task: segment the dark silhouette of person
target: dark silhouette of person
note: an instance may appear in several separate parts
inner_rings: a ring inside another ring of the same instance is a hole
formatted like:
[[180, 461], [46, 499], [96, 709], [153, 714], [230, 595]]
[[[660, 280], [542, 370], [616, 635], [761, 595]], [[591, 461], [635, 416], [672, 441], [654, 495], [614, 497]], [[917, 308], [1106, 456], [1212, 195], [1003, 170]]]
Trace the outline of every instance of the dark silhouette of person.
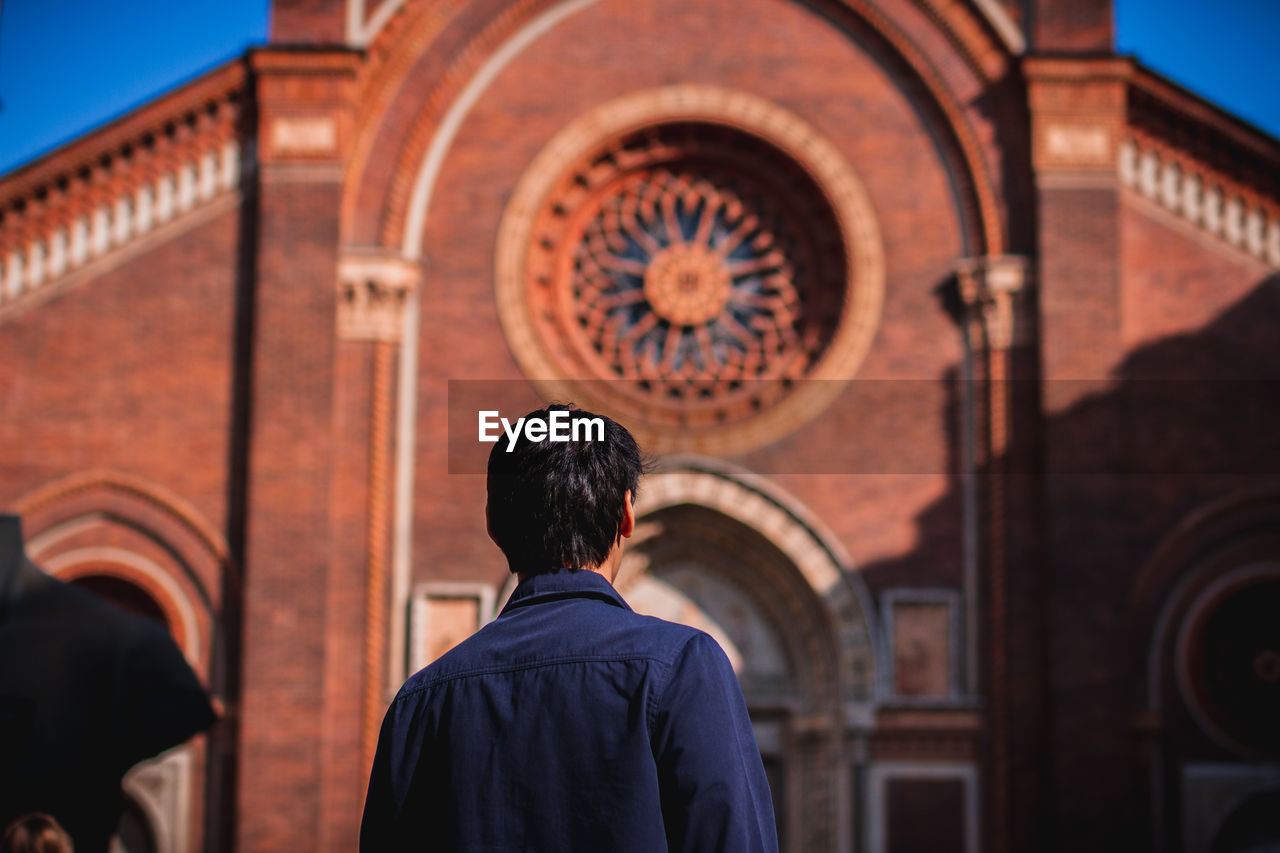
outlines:
[[163, 625], [123, 612], [90, 592], [55, 579], [30, 562], [24, 554], [20, 518], [0, 514], [0, 827], [34, 811], [51, 815], [65, 828], [80, 853], [105, 853], [124, 806], [121, 778], [132, 765], [181, 743], [212, 724], [216, 716], [204, 689]]

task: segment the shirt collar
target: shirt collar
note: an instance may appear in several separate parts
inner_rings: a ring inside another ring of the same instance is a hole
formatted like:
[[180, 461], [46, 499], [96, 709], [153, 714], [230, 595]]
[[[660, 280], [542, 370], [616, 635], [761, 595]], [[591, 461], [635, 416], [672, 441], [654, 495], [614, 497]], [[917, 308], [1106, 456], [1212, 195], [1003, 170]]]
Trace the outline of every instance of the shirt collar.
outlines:
[[518, 584], [500, 615], [504, 615], [514, 609], [530, 605], [569, 598], [595, 598], [627, 610], [631, 610], [610, 582], [597, 572], [586, 570], [561, 569], [556, 571], [540, 573], [530, 576]]

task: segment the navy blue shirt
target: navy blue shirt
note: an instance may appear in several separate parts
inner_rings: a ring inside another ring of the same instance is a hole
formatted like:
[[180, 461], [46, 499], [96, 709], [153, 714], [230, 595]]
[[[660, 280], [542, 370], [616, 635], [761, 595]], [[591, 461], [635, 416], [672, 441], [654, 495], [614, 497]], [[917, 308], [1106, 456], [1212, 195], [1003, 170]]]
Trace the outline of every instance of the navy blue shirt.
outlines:
[[519, 584], [498, 618], [405, 683], [384, 718], [361, 827], [361, 850], [556, 851], [777, 851], [777, 840], [770, 792], [739, 684], [723, 651], [709, 635], [695, 629], [634, 613], [602, 575], [588, 571], [562, 571], [531, 576]]

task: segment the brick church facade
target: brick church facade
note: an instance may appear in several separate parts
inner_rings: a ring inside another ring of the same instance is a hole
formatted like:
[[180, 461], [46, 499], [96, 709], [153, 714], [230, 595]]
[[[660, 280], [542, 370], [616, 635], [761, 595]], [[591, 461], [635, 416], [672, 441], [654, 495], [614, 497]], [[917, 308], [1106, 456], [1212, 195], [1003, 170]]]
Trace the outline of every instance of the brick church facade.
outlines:
[[222, 708], [213, 731], [132, 771], [123, 841], [129, 850], [353, 850], [380, 714], [404, 677], [492, 618], [512, 583], [484, 530], [479, 409], [514, 417], [548, 399], [571, 400], [627, 423], [656, 458], [619, 585], [635, 608], [705, 627], [725, 646], [741, 678], [772, 785], [784, 851], [1242, 850], [1278, 838], [1280, 685], [1280, 393], [1280, 143], [1114, 51], [1108, 0], [276, 0], [270, 42], [0, 180], [0, 508], [22, 514], [29, 556], [46, 570], [165, 622]]

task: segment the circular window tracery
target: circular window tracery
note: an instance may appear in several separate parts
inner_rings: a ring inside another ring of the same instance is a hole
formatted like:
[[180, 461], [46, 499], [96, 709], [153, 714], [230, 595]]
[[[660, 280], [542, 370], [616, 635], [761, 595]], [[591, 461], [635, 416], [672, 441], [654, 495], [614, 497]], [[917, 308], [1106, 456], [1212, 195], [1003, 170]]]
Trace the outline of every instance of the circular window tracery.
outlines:
[[832, 381], [848, 380], [865, 354], [879, 312], [883, 273], [878, 233], [861, 185], [832, 148], [792, 114], [752, 97], [704, 87], [674, 87], [625, 98], [589, 114], [553, 140], [522, 180], [504, 218], [497, 260], [498, 307], [516, 358], [547, 397], [566, 398], [624, 419], [647, 447], [659, 453], [677, 449], [735, 453], [772, 441], [818, 414], [839, 390]]

